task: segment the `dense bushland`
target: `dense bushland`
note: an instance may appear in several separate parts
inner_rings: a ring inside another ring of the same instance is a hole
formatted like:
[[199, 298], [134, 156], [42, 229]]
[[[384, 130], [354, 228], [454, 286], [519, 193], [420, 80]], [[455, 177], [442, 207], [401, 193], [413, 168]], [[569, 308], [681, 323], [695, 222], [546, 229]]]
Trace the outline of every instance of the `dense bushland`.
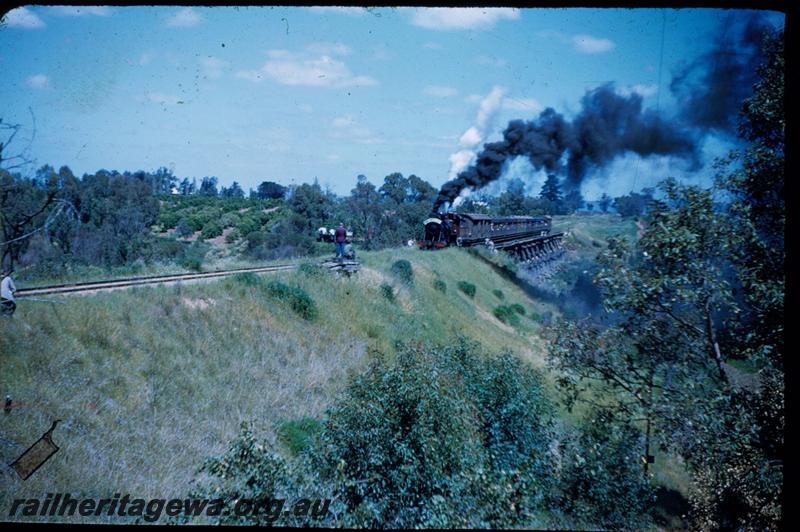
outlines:
[[[618, 489], [618, 509], [611, 516], [602, 516], [591, 504], [593, 495], [598, 486], [586, 485], [587, 474], [573, 452], [560, 452], [553, 410], [545, 395], [541, 375], [509, 353], [487, 356], [477, 344], [462, 340], [451, 346], [427, 349], [404, 346], [392, 358], [375, 353], [369, 367], [352, 381], [343, 397], [330, 408], [320, 430], [313, 432], [301, 453], [289, 458], [258, 440], [246, 426], [225, 455], [209, 460], [202, 470], [210, 475], [201, 493], [233, 498], [291, 497], [295, 493], [334, 500], [322, 524], [349, 527], [393, 528], [438, 527], [544, 527], [559, 523], [606, 523], [617, 527], [620, 513], [626, 517], [643, 509], [641, 469], [625, 465], [624, 457], [629, 457], [627, 434], [600, 441], [586, 452], [594, 454], [594, 467], [606, 468], [607, 479]], [[266, 524], [270, 521], [263, 515], [235, 519], [239, 522]], [[597, 430], [574, 436], [595, 443]]]

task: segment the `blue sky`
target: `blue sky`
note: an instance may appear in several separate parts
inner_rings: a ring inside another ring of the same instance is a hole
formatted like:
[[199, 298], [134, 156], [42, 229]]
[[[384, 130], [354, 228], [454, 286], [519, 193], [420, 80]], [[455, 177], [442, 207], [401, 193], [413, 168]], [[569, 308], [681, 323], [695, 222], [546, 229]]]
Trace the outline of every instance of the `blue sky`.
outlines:
[[[316, 180], [346, 195], [361, 173], [378, 185], [391, 171], [419, 175], [439, 187], [484, 141], [497, 139], [509, 119], [531, 119], [549, 105], [568, 116], [576, 112], [585, 90], [613, 81], [619, 91], [641, 93], [645, 106], [667, 111], [675, 104], [669, 90], [671, 73], [709, 47], [724, 11], [705, 9], [486, 9], [223, 7], [77, 7], [27, 6], [7, 13], [0, 34], [2, 120], [27, 127], [15, 143], [25, 148], [35, 116], [35, 134], [28, 152], [37, 164], [67, 165], [78, 175], [103, 168], [121, 170], [169, 168], [180, 178], [216, 175], [224, 186], [236, 179], [246, 190], [267, 179], [288, 185]], [[583, 193], [591, 199], [606, 189], [631, 188], [644, 162], [625, 156], [587, 185]], [[709, 157], [728, 148], [725, 139], [708, 138], [704, 144]], [[671, 172], [669, 160], [643, 161], [659, 172]], [[769, 21], [782, 26], [783, 14], [771, 13]], [[533, 192], [542, 176], [529, 176]], [[628, 175], [618, 180], [607, 172]]]

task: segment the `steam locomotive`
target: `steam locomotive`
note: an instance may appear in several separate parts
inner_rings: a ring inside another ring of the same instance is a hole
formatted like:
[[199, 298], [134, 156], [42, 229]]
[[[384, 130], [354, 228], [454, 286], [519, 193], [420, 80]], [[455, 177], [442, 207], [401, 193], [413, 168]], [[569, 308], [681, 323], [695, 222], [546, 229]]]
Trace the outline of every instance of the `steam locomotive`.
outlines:
[[484, 244], [491, 248], [509, 252], [521, 260], [528, 262], [546, 257], [561, 249], [563, 233], [551, 234], [551, 218], [547, 216], [515, 216], [495, 217], [479, 214], [442, 213], [430, 217], [424, 221], [424, 240], [419, 243], [420, 249], [436, 249], [454, 245], [461, 247]]

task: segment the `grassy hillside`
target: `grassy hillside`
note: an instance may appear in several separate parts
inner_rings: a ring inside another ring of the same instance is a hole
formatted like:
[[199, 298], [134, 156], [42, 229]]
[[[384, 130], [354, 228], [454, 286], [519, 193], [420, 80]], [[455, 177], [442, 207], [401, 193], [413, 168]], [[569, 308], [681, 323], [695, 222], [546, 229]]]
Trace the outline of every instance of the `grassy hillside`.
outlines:
[[[350, 375], [365, 365], [371, 347], [391, 354], [396, 341], [443, 342], [461, 333], [495, 349], [508, 348], [537, 366], [543, 363], [543, 347], [536, 334], [540, 326], [532, 317], [549, 309], [528, 297], [516, 286], [496, 274], [489, 265], [459, 248], [430, 253], [408, 248], [362, 254], [363, 270], [351, 279], [337, 278], [325, 272], [292, 272], [264, 276], [303, 288], [315, 301], [320, 313], [314, 322], [298, 318], [286, 304], [234, 278], [201, 284], [152, 287], [52, 299], [63, 304], [22, 302], [13, 318], [0, 321], [0, 392], [11, 395], [18, 407], [4, 417], [0, 448], [3, 463], [10, 463], [57, 418], [64, 420], [53, 436], [62, 450], [24, 483], [7, 469], [3, 471], [0, 507], [8, 507], [10, 499], [63, 491], [100, 497], [119, 492], [145, 497], [186, 495], [193, 475], [206, 457], [220, 453], [237, 433], [240, 421], [255, 420], [262, 434], [272, 437], [281, 421], [320, 416]], [[492, 314], [497, 306], [519, 304], [525, 311], [516, 327], [502, 322]], [[407, 284], [393, 276], [391, 265], [402, 258], [411, 262], [414, 282]], [[475, 284], [474, 299], [457, 288], [459, 281]], [[395, 300], [390, 302], [382, 285], [391, 285]]]
[[[241, 421], [254, 421], [257, 432], [290, 454], [349, 382], [349, 377], [364, 369], [374, 350], [392, 356], [398, 343], [447, 344], [458, 334], [476, 340], [493, 352], [509, 350], [534, 367], [544, 368], [546, 346], [539, 334], [545, 321], [562, 310], [558, 301], [538, 295], [490, 262], [505, 263], [501, 256], [479, 256], [461, 248], [426, 252], [411, 247], [360, 253], [362, 271], [348, 279], [310, 268], [253, 277], [229, 278], [197, 284], [145, 287], [81, 296], [48, 296], [54, 303], [21, 301], [14, 318], [0, 320], [0, 394], [13, 396], [15, 408], [1, 417], [0, 460], [8, 465], [57, 419], [63, 420], [53, 437], [62, 450], [24, 483], [6, 466], [0, 473], [0, 508], [8, 508], [14, 498], [39, 497], [58, 491], [99, 498], [125, 492], [140, 497], [184, 497], [205, 458], [221, 454], [239, 431]], [[571, 283], [572, 270], [591, 260], [612, 235], [635, 236], [635, 224], [615, 216], [568, 216], [555, 219], [554, 229], [566, 232], [566, 259], [549, 282], [555, 287]], [[313, 301], [319, 313], [312, 321], [299, 317], [289, 304], [264, 287], [272, 280], [302, 289]], [[685, 493], [681, 465], [662, 460], [654, 467], [658, 482]], [[393, 266], [400, 260], [411, 263], [411, 283]], [[545, 382], [553, 396], [553, 375], [545, 370]], [[577, 419], [561, 410], [564, 424]], [[215, 270], [228, 264], [208, 261]]]

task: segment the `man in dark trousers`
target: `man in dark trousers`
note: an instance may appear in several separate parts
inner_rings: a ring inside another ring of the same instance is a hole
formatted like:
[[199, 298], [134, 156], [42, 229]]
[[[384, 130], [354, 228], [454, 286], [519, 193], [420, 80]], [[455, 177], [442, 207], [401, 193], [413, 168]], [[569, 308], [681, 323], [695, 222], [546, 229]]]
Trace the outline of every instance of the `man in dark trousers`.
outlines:
[[334, 239], [336, 248], [336, 258], [343, 258], [344, 254], [344, 248], [347, 237], [347, 233], [346, 229], [341, 222], [338, 227], [335, 231]]

